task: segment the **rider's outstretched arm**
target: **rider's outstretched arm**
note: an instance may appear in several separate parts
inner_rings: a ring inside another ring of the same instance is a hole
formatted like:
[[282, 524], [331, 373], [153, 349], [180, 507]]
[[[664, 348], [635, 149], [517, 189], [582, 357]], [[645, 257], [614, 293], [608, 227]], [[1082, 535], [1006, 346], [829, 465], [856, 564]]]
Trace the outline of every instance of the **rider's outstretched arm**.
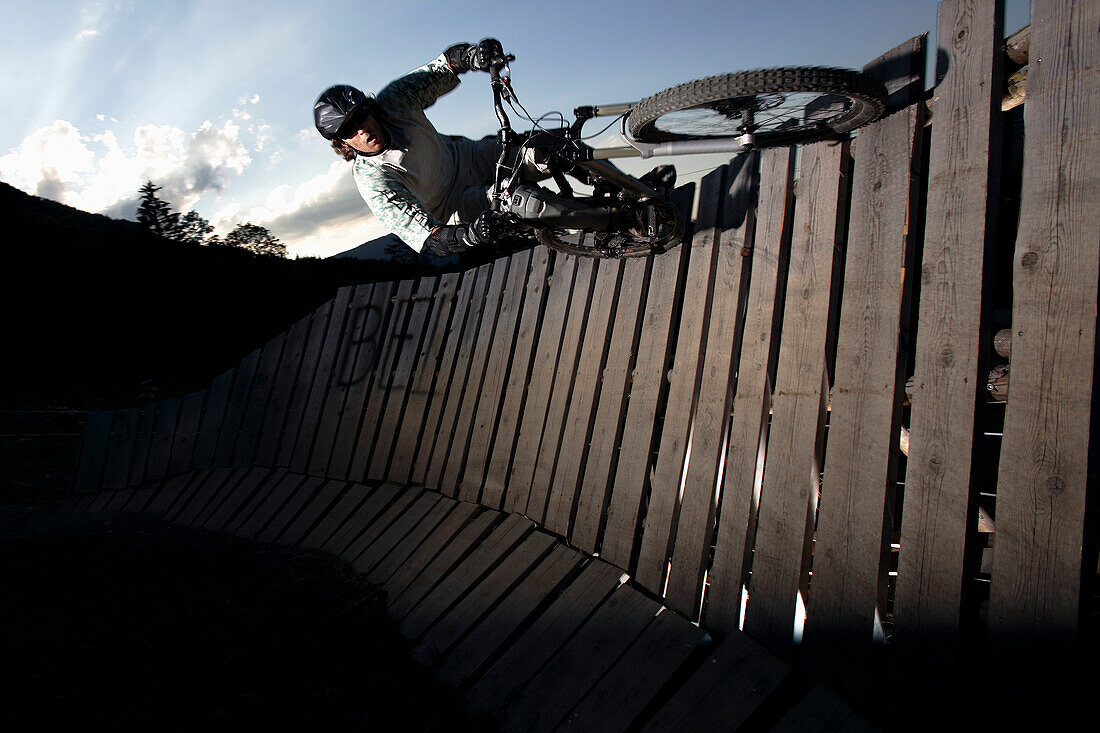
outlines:
[[494, 39], [485, 39], [477, 44], [460, 43], [447, 48], [439, 57], [391, 82], [378, 93], [377, 98], [384, 110], [399, 107], [423, 110], [429, 108], [440, 97], [456, 88], [460, 82], [457, 75], [472, 70], [488, 71], [489, 62], [494, 56], [503, 55], [501, 44]]

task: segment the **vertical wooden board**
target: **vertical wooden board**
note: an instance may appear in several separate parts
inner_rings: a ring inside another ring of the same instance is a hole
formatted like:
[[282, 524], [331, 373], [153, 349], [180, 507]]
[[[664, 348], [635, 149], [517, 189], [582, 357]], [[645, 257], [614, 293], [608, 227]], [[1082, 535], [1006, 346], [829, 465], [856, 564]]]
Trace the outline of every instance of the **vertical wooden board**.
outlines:
[[624, 417], [632, 360], [635, 349], [648, 261], [643, 258], [630, 258], [624, 262], [622, 280], [618, 290], [618, 302], [610, 335], [606, 362], [600, 375], [601, 383], [589, 448], [580, 483], [576, 515], [570, 534], [571, 544], [589, 553], [596, 552], [598, 535], [610, 495], [610, 484], [617, 458], [617, 447], [623, 439]]
[[771, 729], [771, 733], [874, 733], [879, 730], [822, 684], [818, 683]]
[[[381, 411], [377, 433], [373, 447], [367, 452], [362, 444], [365, 431], [361, 432], [360, 444], [356, 451], [350, 474], [353, 478], [366, 477], [373, 480], [383, 480], [388, 474], [389, 461], [405, 415], [405, 408], [410, 386], [414, 376], [414, 366], [422, 344], [428, 333], [426, 326], [438, 280], [434, 277], [425, 277], [420, 281], [410, 309], [410, 315], [402, 331], [394, 334], [395, 362], [386, 395], [385, 407]], [[412, 418], [419, 422], [419, 415]]]
[[[299, 437], [302, 430], [312, 389], [330, 331], [330, 326], [335, 329], [342, 328], [342, 320], [347, 310], [347, 301], [352, 288], [341, 288], [334, 299], [323, 304], [312, 315], [307, 342], [304, 348], [299, 369], [294, 379], [292, 391], [275, 461], [276, 466], [290, 466]], [[338, 320], [341, 325], [333, 325]]]
[[825, 345], [836, 239], [838, 206], [848, 145], [826, 142], [803, 147], [791, 254], [770, 432], [767, 446], [749, 599], [744, 629], [782, 659], [789, 658], [793, 645], [797, 595], [805, 591], [812, 524], [818, 494], [825, 407], [828, 399]]
[[349, 485], [342, 481], [329, 480], [320, 486], [298, 513], [279, 535], [277, 539], [280, 544], [296, 546], [315, 529], [316, 525], [326, 517], [331, 509], [341, 501], [345, 491]]
[[410, 482], [419, 485], [426, 485], [426, 479], [438, 439], [448, 443], [450, 436], [441, 433], [441, 423], [445, 405], [450, 396], [452, 377], [455, 367], [456, 356], [464, 333], [468, 312], [471, 308], [479, 270], [469, 270], [462, 274], [443, 343], [443, 349], [436, 364], [434, 378], [431, 384], [431, 394], [427, 401], [426, 417], [423, 424], [421, 440], [415, 450]]
[[462, 684], [499, 651], [503, 651], [505, 642], [567, 578], [574, 573], [585, 558], [579, 552], [559, 543], [532, 571], [524, 576], [520, 583], [461, 640], [435, 667], [435, 676], [445, 683], [457, 686]]
[[207, 394], [205, 389], [186, 395], [182, 401], [176, 434], [171, 449], [171, 456], [168, 468], [168, 473], [173, 476], [186, 471], [191, 468], [203, 407]]
[[[381, 548], [391, 548], [427, 511], [438, 500], [435, 495], [422, 489], [402, 486], [388, 481], [380, 487], [379, 492], [387, 491], [392, 492], [393, 497], [387, 497], [378, 509], [379, 515], [362, 533], [340, 551], [340, 557], [350, 563], [354, 563], [364, 552], [375, 556], [384, 555], [386, 550]], [[380, 498], [372, 498], [371, 504], [380, 504]], [[375, 544], [381, 542], [380, 549], [376, 549]], [[430, 500], [422, 503], [423, 499]]]
[[706, 633], [682, 617], [663, 609], [636, 641], [571, 712], [563, 724], [575, 730], [588, 730], [605, 732], [626, 731], [706, 638]]
[[740, 349], [738, 322], [745, 305], [742, 301], [744, 249], [748, 243], [746, 230], [750, 223], [758, 193], [757, 156], [742, 156], [729, 162], [727, 177], [718, 200], [719, 245], [715, 256], [715, 273], [705, 351], [702, 357], [696, 407], [689, 432], [690, 453], [685, 472], [665, 597], [669, 607], [693, 619], [698, 619], [702, 600], [703, 581], [713, 542], [718, 496], [717, 489], [725, 451], [735, 371]]
[[454, 496], [453, 485], [447, 473], [449, 469], [448, 460], [453, 448], [455, 452], [464, 452], [466, 435], [460, 434], [458, 428], [462, 415], [463, 398], [468, 382], [479, 385], [480, 374], [473, 374], [475, 349], [485, 331], [491, 332], [496, 309], [495, 304], [490, 305], [488, 293], [492, 284], [498, 299], [503, 279], [502, 268], [495, 273], [491, 263], [479, 267], [471, 303], [466, 315], [466, 324], [460, 340], [445, 404], [439, 424], [430, 464], [425, 475], [425, 485], [440, 490], [445, 495]]
[[[681, 246], [678, 251], [654, 257], [647, 291], [635, 364], [631, 375], [625, 423], [629, 428], [624, 431], [607, 513], [606, 526], [600, 546], [601, 557], [623, 569], [629, 569], [638, 542], [639, 518], [652, 460], [651, 455], [659, 400], [665, 380], [672, 334], [672, 315], [678, 296], [679, 269], [684, 266], [690, 247]], [[688, 199], [679, 203], [681, 209], [690, 209], [692, 189], [687, 189]]]
[[254, 462], [260, 465], [274, 466], [276, 460], [283, 428], [294, 390], [295, 382], [301, 368], [312, 320], [310, 315], [298, 320], [288, 331], [282, 356], [272, 385], [270, 403], [259, 432]]
[[131, 485], [139, 485], [146, 480], [146, 470], [150, 452], [153, 442], [154, 429], [156, 424], [158, 404], [149, 404], [142, 411], [130, 481]]
[[650, 478], [650, 495], [636, 573], [637, 581], [655, 594], [662, 595], [667, 574], [668, 557], [685, 466], [688, 459], [688, 443], [691, 438], [691, 420], [696, 405], [700, 371], [700, 358], [708, 328], [709, 308], [713, 295], [716, 247], [718, 240], [718, 214], [726, 167], [715, 170], [705, 176], [700, 189], [699, 212], [689, 255], [686, 283], [673, 363], [668, 373], [669, 393], [655, 467]]
[[1096, 178], [1100, 159], [1100, 38], [1100, 3], [1047, 0], [1033, 3], [1029, 92], [1024, 111], [1026, 131], [1020, 224], [1013, 266], [1011, 396], [1006, 407], [996, 504], [996, 550], [993, 560], [989, 614], [990, 664], [996, 723], [1003, 726], [1050, 717], [1052, 707], [1072, 709], [1094, 690], [1088, 671], [1086, 604], [1083, 600], [1082, 578], [1093, 578], [1095, 554], [1084, 564], [1086, 550], [1096, 550], [1096, 480], [1095, 413], [1097, 287], [1100, 276], [1100, 187]]
[[[501, 258], [493, 263], [492, 274], [479, 327], [477, 333], [466, 382], [453, 431], [454, 437], [439, 484], [443, 493], [450, 496], [457, 496], [460, 482], [465, 463], [485, 376], [490, 349], [496, 329], [505, 284], [511, 263], [509, 258]], [[476, 501], [476, 496], [460, 498]]]
[[417, 639], [450, 608], [463, 597], [505, 557], [517, 550], [518, 546], [534, 527], [530, 521], [518, 515], [509, 515], [490, 534], [477, 542], [460, 562], [447, 572], [429, 592], [406, 611], [399, 614], [399, 630], [410, 640]]
[[[404, 329], [410, 315], [414, 280], [399, 282], [387, 292], [385, 302], [376, 301], [380, 307], [387, 306], [385, 322], [380, 324], [374, 353], [369, 364], [363, 364], [368, 374], [350, 393], [328, 471], [330, 475], [343, 477], [348, 475], [354, 461], [369, 458], [378, 426], [380, 411], [385, 403], [395, 359], [400, 347], [395, 340]], [[361, 469], [353, 478], [357, 478], [365, 472]]]
[[264, 467], [251, 467], [240, 482], [230, 490], [223, 492], [224, 497], [218, 497], [221, 501], [211, 501], [208, 505], [192, 524], [214, 530], [223, 530], [231, 520], [235, 519], [239, 510], [256, 494], [266, 492], [278, 479], [271, 468]]
[[528, 279], [523, 297], [523, 307], [518, 319], [518, 326], [512, 351], [512, 361], [501, 402], [492, 447], [489, 451], [480, 502], [489, 508], [503, 508], [504, 493], [518, 432], [522, 406], [528, 385], [528, 376], [539, 331], [540, 317], [547, 290], [550, 252], [544, 245], [532, 250]]
[[289, 528], [293, 526], [305, 511], [310, 511], [316, 497], [324, 487], [327, 481], [319, 477], [309, 477], [293, 491], [287, 501], [267, 523], [253, 535], [258, 539], [264, 541], [274, 541], [283, 536]]
[[372, 488], [359, 484], [348, 484], [341, 488], [339, 498], [327, 511], [322, 514], [314, 527], [297, 544], [301, 547], [309, 549], [322, 549], [325, 545], [342, 527], [349, 519], [353, 518], [361, 505], [368, 500], [372, 493]]
[[439, 658], [468, 632], [476, 622], [494, 606], [549, 552], [556, 542], [553, 537], [543, 532], [531, 532], [520, 544], [505, 552], [498, 564], [473, 587], [449, 610], [430, 624], [415, 645], [413, 653], [414, 659], [423, 665], [429, 665]]
[[229, 466], [234, 455], [242, 424], [251, 394], [252, 386], [260, 360], [261, 350], [257, 348], [243, 359], [236, 373], [232, 390], [221, 427], [214, 457], [214, 466]]
[[737, 730], [769, 697], [785, 680], [791, 671], [788, 667], [742, 633], [736, 631], [728, 635], [673, 696], [641, 730], [651, 732], [681, 730]]
[[163, 480], [167, 475], [170, 461], [172, 445], [174, 441], [181, 403], [180, 397], [160, 402], [146, 469], [145, 480]]
[[793, 200], [793, 149], [777, 148], [760, 153], [760, 198], [751, 253], [751, 276], [748, 290], [728, 446], [720, 496], [721, 516], [715, 543], [715, 556], [710, 574], [706, 616], [706, 627], [728, 634], [738, 629], [743, 584], [747, 579], [747, 566], [754, 538], [759, 482], [770, 406], [771, 386], [768, 374], [776, 327], [777, 290], [782, 276], [780, 265], [787, 255], [782, 251], [788, 235], [784, 222], [789, 222]]
[[265, 492], [250, 503], [226, 529], [245, 537], [256, 537], [281, 511], [305, 482], [306, 477], [299, 474], [292, 474], [283, 469], [273, 477], [271, 489]]
[[622, 265], [621, 261], [604, 260], [598, 263], [596, 278], [589, 300], [589, 312], [583, 332], [577, 361], [573, 371], [573, 388], [563, 420], [561, 444], [549, 491], [547, 512], [544, 523], [547, 529], [563, 537], [568, 537], [576, 503], [581, 474], [592, 434], [597, 404], [601, 397], [602, 375], [609, 343], [612, 337], [610, 330], [613, 325]]
[[324, 406], [319, 416], [314, 445], [306, 472], [315, 475], [328, 475], [328, 468], [336, 447], [344, 450], [348, 447], [338, 443], [337, 436], [341, 429], [357, 431], [359, 414], [349, 415], [346, 409], [352, 394], [363, 394], [372, 375], [378, 354], [378, 342], [389, 309], [393, 283], [376, 283], [358, 286], [351, 301], [339, 352], [330, 375]]
[[504, 730], [550, 731], [563, 722], [568, 712], [586, 695], [605, 672], [624, 654], [655, 617], [659, 605], [628, 585], [618, 587], [608, 600], [520, 691], [518, 699], [506, 706], [499, 717]]
[[513, 692], [533, 678], [538, 672], [620, 585], [621, 570], [596, 559], [588, 565], [518, 639], [479, 677], [464, 696], [468, 709], [474, 712], [484, 712], [496, 710], [511, 697]]
[[321, 549], [338, 557], [342, 556], [351, 544], [360, 540], [366, 533], [375, 534], [369, 530], [376, 527], [379, 516], [383, 514], [400, 495], [402, 487], [394, 483], [386, 483], [377, 487], [338, 530], [331, 535], [322, 545]]
[[270, 400], [271, 394], [287, 336], [285, 332], [279, 334], [270, 340], [262, 347], [255, 377], [254, 377], [242, 421], [240, 436], [234, 452], [233, 463], [240, 466], [252, 465]]
[[[996, 173], [1001, 152], [993, 140], [992, 129], [999, 123], [1002, 8], [1000, 3], [951, 0], [939, 4], [939, 52], [945, 75], [936, 88], [929, 160], [926, 225], [920, 274], [920, 307], [915, 346], [915, 366], [894, 611], [895, 633], [892, 696], [898, 718], [918, 726], [939, 727], [954, 723], [954, 705], [971, 706], [971, 696], [960, 692], [959, 661], [956, 654], [964, 586], [964, 556], [973, 501], [971, 497], [976, 407], [987, 378], [981, 371], [982, 278], [987, 254], [995, 246], [991, 225], [996, 219]], [[929, 698], [945, 701], [942, 705], [928, 706]]]
[[517, 320], [520, 314], [529, 272], [531, 253], [529, 249], [511, 255], [508, 271], [508, 277], [501, 300], [491, 342], [487, 345], [488, 353], [481, 391], [476, 405], [471, 405], [470, 439], [458, 494], [464, 500], [479, 501], [492, 441], [499, 417], [504, 389], [508, 381], [509, 368], [515, 358], [515, 348], [517, 337]]
[[[349, 472], [356, 478], [365, 474], [385, 411], [389, 392], [393, 381], [393, 374], [399, 358], [415, 302], [413, 298], [414, 281], [403, 281], [399, 285], [391, 315], [369, 391], [360, 409], [362, 425], [346, 466], [335, 462], [331, 470]], [[395, 410], [400, 414], [400, 407]]]
[[[504, 511], [522, 512], [526, 510], [539, 449], [539, 443], [547, 413], [556, 365], [566, 322], [571, 293], [578, 261], [576, 257], [557, 254], [554, 260], [552, 273], [549, 277], [545, 307], [538, 335], [538, 343], [532, 359], [531, 371], [519, 425], [518, 439], [515, 445], [505, 491]], [[503, 460], [495, 460], [490, 467], [491, 472], [506, 465]]]
[[299, 420], [293, 405], [286, 434], [294, 437], [292, 449], [287, 439], [283, 441], [283, 450], [290, 450], [287, 466], [293, 471], [305, 473], [310, 463], [310, 456], [320, 420], [328, 397], [328, 389], [333, 377], [342, 348], [345, 325], [352, 317], [351, 299], [356, 289], [349, 286], [339, 290], [333, 304], [321, 349], [315, 367], [310, 363], [305, 364], [295, 394], [302, 394], [305, 401], [301, 408], [301, 416]]
[[102, 484], [103, 488], [121, 489], [128, 486], [139, 426], [141, 410], [137, 408], [116, 411], [114, 423], [106, 450], [104, 470]]
[[236, 370], [229, 370], [215, 378], [209, 392], [192, 459], [192, 467], [197, 468], [210, 468], [213, 464], [221, 428], [226, 412]]
[[[439, 287], [430, 304], [430, 316], [425, 336], [413, 366], [408, 399], [400, 425], [393, 456], [387, 478], [404, 484], [410, 480], [417, 448], [429, 408], [429, 402], [433, 392], [433, 386], [444, 350], [452, 312], [460, 279], [457, 273], [448, 273], [440, 278]], [[429, 441], [434, 438], [434, 433], [428, 428], [425, 437]]]
[[563, 434], [567, 408], [577, 380], [577, 365], [580, 354], [581, 341], [591, 304], [591, 293], [596, 266], [594, 259], [585, 257], [578, 261], [563, 333], [541, 436], [538, 442], [538, 453], [530, 483], [526, 514], [538, 523], [544, 521]]
[[386, 586], [387, 593], [392, 594], [403, 588], [415, 577], [421, 567], [432, 559], [442, 546], [452, 538], [479, 510], [479, 506], [469, 503], [455, 501], [449, 498], [440, 496], [440, 500], [384, 558], [365, 571], [369, 581]]

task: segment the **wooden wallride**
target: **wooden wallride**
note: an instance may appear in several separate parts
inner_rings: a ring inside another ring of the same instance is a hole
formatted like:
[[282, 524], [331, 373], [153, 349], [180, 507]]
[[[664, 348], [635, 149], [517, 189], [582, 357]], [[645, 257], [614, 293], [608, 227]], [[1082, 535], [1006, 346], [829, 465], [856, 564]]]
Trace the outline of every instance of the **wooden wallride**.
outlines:
[[[333, 552], [379, 584], [419, 659], [465, 692], [471, 709], [495, 713], [507, 730], [872, 729], [940, 730], [970, 724], [1009, 728], [1034, 714], [1048, 722], [1081, 702], [1089, 601], [1096, 564], [1094, 444], [1097, 294], [1100, 262], [1100, 3], [1033, 0], [1022, 156], [1001, 109], [1004, 65], [1001, 5], [990, 0], [945, 0], [940, 6], [936, 85], [930, 105], [922, 101], [925, 42], [918, 37], [868, 65], [892, 91], [892, 113], [849, 140], [744, 154], [676, 193], [684, 212], [697, 211], [681, 247], [655, 258], [597, 262], [535, 248], [458, 275], [347, 288], [199, 393], [144, 408], [91, 414], [76, 475], [75, 509], [155, 512], [177, 522]], [[1011, 390], [1005, 403], [987, 399], [986, 375], [995, 361], [992, 333], [1011, 328]], [[1001, 165], [1023, 158], [1020, 183]]]

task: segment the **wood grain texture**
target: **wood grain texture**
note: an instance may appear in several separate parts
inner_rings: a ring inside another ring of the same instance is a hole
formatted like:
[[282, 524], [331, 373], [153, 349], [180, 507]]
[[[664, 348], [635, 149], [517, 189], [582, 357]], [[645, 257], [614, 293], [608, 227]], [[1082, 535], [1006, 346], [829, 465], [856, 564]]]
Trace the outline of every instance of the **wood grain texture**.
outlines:
[[274, 460], [275, 464], [281, 466], [290, 466], [306, 413], [311, 391], [321, 359], [330, 325], [334, 319], [339, 320], [346, 314], [347, 299], [351, 289], [339, 289], [334, 299], [317, 308], [312, 316], [307, 341], [302, 355], [300, 367], [294, 379], [291, 396], [276, 456]]
[[280, 333], [263, 345], [241, 423], [240, 436], [232, 458], [233, 465], [244, 466], [252, 465], [275, 379], [282, 356], [287, 337], [287, 333]]
[[309, 333], [315, 317], [311, 315], [300, 319], [291, 326], [287, 333], [284, 349], [272, 386], [270, 403], [259, 432], [254, 462], [261, 465], [274, 466], [277, 457], [284, 425], [294, 392], [295, 385], [307, 350]]

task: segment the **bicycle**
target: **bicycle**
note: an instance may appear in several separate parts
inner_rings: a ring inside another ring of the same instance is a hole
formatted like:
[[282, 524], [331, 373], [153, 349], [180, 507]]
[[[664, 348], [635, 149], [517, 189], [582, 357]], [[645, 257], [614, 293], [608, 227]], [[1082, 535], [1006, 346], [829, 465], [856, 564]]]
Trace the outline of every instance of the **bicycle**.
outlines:
[[[502, 148], [492, 192], [492, 211], [499, 212], [510, 233], [534, 236], [541, 244], [566, 253], [609, 258], [662, 253], [679, 244], [682, 232], [676, 207], [669, 199], [671, 185], [659, 186], [624, 173], [609, 161], [615, 158], [714, 153], [739, 154], [753, 149], [800, 144], [840, 137], [883, 116], [888, 93], [881, 83], [857, 71], [820, 67], [786, 67], [720, 74], [671, 87], [633, 103], [576, 107], [572, 124], [550, 129], [531, 117], [515, 95], [508, 66], [516, 57], [508, 54], [493, 60], [489, 73]], [[591, 148], [581, 130], [590, 119], [617, 116], [599, 135], [618, 123], [625, 145], [609, 148]], [[528, 149], [558, 186], [558, 193], [524, 177], [522, 162]], [[514, 132], [503, 103], [535, 125], [529, 133]], [[591, 195], [577, 195], [566, 175], [592, 188]]]

